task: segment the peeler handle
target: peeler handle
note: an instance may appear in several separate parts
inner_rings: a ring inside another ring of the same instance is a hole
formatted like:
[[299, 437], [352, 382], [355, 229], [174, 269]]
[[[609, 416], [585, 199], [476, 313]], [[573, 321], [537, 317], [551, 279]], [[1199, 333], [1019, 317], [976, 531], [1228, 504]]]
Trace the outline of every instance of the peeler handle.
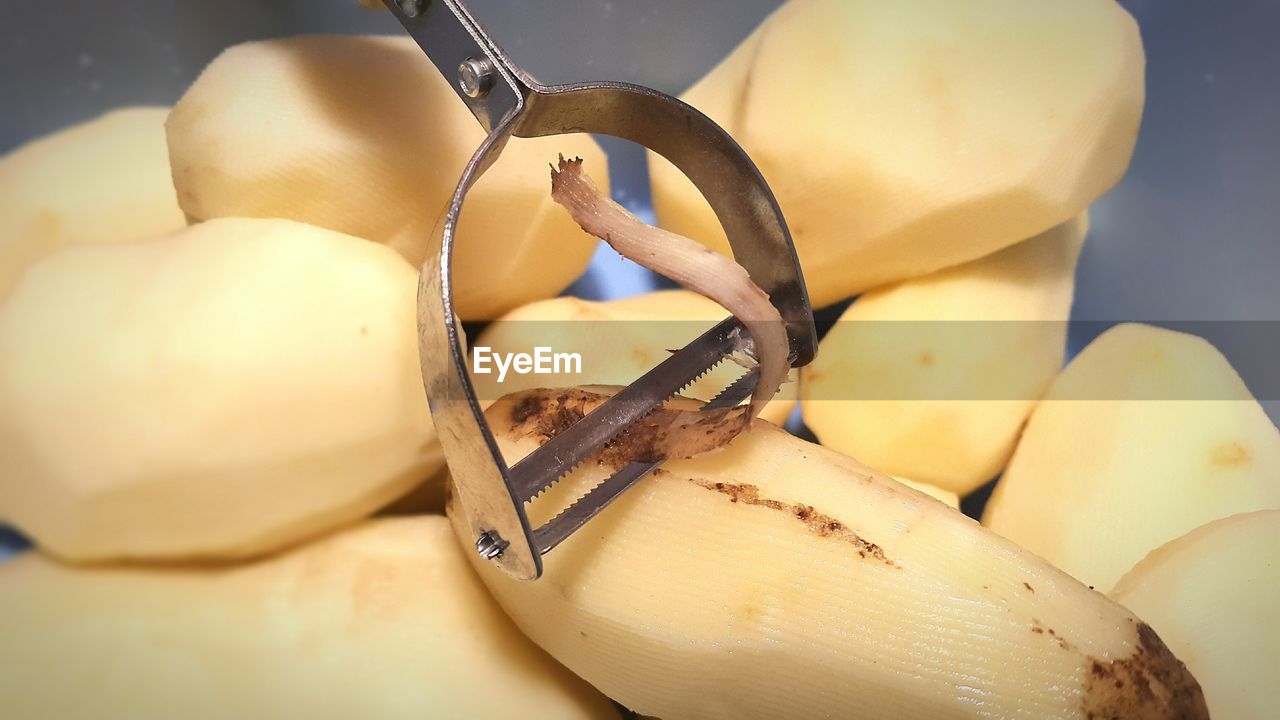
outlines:
[[504, 119], [523, 109], [534, 84], [527, 74], [513, 63], [488, 36], [460, 0], [384, 0], [386, 5], [453, 88], [488, 133], [499, 127]]

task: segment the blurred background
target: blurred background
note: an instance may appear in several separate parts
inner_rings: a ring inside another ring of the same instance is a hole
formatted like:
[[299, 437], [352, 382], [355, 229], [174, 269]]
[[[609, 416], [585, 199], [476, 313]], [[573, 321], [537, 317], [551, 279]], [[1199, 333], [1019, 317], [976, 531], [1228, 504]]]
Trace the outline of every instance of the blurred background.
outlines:
[[[1280, 48], [1273, 35], [1280, 22], [1280, 1], [1238, 0], [1228, 3], [1128, 0], [1122, 3], [1140, 22], [1148, 57], [1146, 114], [1132, 166], [1126, 178], [1092, 208], [1092, 231], [1080, 262], [1074, 319], [1070, 351], [1075, 352], [1112, 321], [1135, 320], [1185, 327], [1214, 340], [1235, 365], [1275, 419], [1280, 419], [1280, 368], [1273, 360], [1280, 348], [1280, 136]], [[7, 0], [0, 5], [4, 42], [0, 44], [0, 154], [30, 139], [125, 104], [173, 104], [205, 65], [225, 47], [246, 40], [310, 33], [399, 33], [401, 28], [388, 13], [361, 8], [355, 0], [118, 0], [110, 3], [36, 3]], [[544, 81], [622, 80], [678, 94], [711, 68], [775, 7], [780, 0], [543, 0], [469, 0], [474, 13], [519, 64]], [[572, 292], [595, 299], [627, 296], [653, 287], [655, 279], [603, 248]], [[648, 214], [648, 178], [640, 149], [605, 138], [615, 196], [643, 217]], [[1081, 52], [1088, 52], [1089, 38], [1081, 38]]]

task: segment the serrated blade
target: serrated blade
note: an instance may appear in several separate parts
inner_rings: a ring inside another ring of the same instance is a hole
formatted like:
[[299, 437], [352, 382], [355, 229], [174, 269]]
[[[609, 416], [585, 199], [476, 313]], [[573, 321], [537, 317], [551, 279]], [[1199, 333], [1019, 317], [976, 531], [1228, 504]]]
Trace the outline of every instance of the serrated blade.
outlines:
[[[662, 461], [648, 463], [633, 462], [623, 467], [597, 485], [533, 533], [535, 546], [539, 553], [546, 554], [611, 503], [632, 485], [658, 467]], [[754, 368], [724, 389], [711, 401], [702, 407], [701, 411], [735, 407], [749, 396], [755, 387], [759, 376], [758, 368]]]
[[[722, 357], [714, 362], [669, 395], [660, 403], [643, 414], [630, 424], [619, 429], [601, 445], [601, 449], [609, 446], [612, 442], [625, 433], [627, 429], [663, 407], [666, 401], [686, 390], [696, 381], [708, 373], [726, 359]], [[596, 453], [591, 453], [572, 463], [561, 468], [557, 477], [541, 488], [536, 490], [525, 502], [535, 499], [552, 488], [562, 479]], [[669, 352], [674, 353], [679, 351], [671, 350]]]
[[736, 406], [748, 397], [754, 390], [759, 378], [759, 367], [754, 367], [725, 388], [706, 404], [701, 410], [730, 408]]
[[735, 350], [739, 341], [740, 323], [731, 316], [715, 326], [611, 397], [590, 413], [554, 437], [510, 468], [507, 477], [518, 502], [527, 502], [602, 448], [626, 428], [661, 405]]

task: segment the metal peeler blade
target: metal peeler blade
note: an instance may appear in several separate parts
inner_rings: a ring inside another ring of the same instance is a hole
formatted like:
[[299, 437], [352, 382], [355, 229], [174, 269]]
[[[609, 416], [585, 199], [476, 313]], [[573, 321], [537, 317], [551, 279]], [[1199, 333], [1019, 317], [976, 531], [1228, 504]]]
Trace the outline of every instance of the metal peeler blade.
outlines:
[[[467, 191], [498, 157], [509, 138], [584, 133], [611, 135], [635, 142], [664, 156], [686, 174], [710, 203], [727, 234], [734, 258], [766, 293], [786, 323], [792, 367], [808, 364], [817, 349], [814, 321], [792, 241], [777, 202], [755, 165], [725, 131], [692, 107], [672, 97], [641, 86], [612, 82], [543, 86], [516, 65], [480, 27], [461, 0], [383, 0], [489, 134], [466, 166], [422, 268], [418, 298], [420, 352], [424, 383], [435, 426], [452, 473], [456, 503], [464, 514], [478, 553], [519, 579], [534, 580], [542, 573], [542, 557], [658, 464], [632, 462], [585, 494], [543, 526], [532, 529], [523, 505], [738, 348], [743, 328], [732, 317], [722, 321], [509, 469], [506, 465], [483, 414], [469, 375], [465, 343], [452, 301], [451, 261], [458, 221]], [[730, 386], [706, 407], [729, 407], [744, 400], [756, 385], [754, 370]]]

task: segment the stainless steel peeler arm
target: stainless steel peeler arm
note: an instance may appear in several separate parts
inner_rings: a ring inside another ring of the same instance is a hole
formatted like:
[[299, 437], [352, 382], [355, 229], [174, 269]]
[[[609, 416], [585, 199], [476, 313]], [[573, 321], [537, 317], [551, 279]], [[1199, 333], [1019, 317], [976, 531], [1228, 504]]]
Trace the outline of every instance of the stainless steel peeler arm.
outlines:
[[[744, 152], [723, 129], [689, 105], [651, 89], [613, 81], [543, 86], [512, 62], [479, 25], [460, 0], [385, 0], [388, 6], [489, 134], [465, 168], [423, 265], [419, 288], [419, 337], [424, 382], [436, 429], [452, 472], [456, 501], [465, 515], [479, 553], [519, 579], [534, 579], [541, 574], [541, 557], [647, 472], [641, 468], [622, 469], [541, 528], [531, 528], [523, 507], [528, 498], [557, 479], [724, 356], [739, 326], [730, 318], [685, 347], [565, 432], [577, 441], [570, 447], [543, 447], [509, 469], [492, 436], [468, 374], [465, 345], [452, 300], [451, 254], [466, 192], [498, 157], [510, 137], [533, 137], [585, 132], [616, 136], [648, 147], [678, 166], [709, 201], [726, 232], [736, 261], [746, 268], [753, 281], [763, 289], [786, 322], [792, 366], [809, 363], [817, 347], [812, 314], [793, 244], [780, 210], [762, 175]], [[734, 405], [750, 392], [752, 380], [717, 399]]]

